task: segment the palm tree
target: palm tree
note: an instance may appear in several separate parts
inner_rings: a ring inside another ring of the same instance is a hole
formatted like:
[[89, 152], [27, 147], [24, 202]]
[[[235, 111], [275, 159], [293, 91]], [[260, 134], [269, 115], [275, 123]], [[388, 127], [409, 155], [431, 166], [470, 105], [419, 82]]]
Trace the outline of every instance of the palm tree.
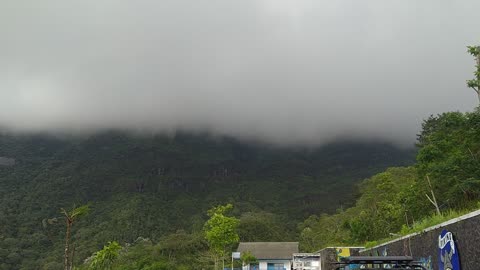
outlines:
[[65, 249], [64, 258], [64, 270], [72, 270], [73, 266], [73, 258], [69, 258], [70, 246], [70, 234], [73, 224], [76, 220], [79, 217], [87, 214], [89, 210], [89, 205], [82, 205], [84, 206], [76, 207], [74, 206], [72, 210], [68, 211], [62, 208], [61, 209], [61, 213], [63, 213], [65, 217], [66, 225]]

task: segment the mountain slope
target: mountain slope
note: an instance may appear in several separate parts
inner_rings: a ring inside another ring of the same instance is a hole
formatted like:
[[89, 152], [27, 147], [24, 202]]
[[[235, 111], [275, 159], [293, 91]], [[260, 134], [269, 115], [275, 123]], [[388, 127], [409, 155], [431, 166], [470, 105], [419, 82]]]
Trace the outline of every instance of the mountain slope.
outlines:
[[357, 182], [390, 166], [406, 165], [412, 163], [414, 155], [412, 150], [400, 150], [386, 143], [339, 142], [314, 149], [284, 148], [245, 143], [231, 138], [214, 138], [204, 135], [178, 134], [174, 137], [162, 136], [132, 136], [121, 132], [111, 131], [85, 138], [60, 139], [49, 136], [0, 136], [0, 156], [16, 159], [15, 166], [0, 166], [0, 247], [0, 269], [20, 269], [20, 265], [29, 269], [38, 269], [38, 265], [50, 265], [54, 270], [61, 261], [63, 225], [59, 222], [42, 226], [42, 219], [60, 217], [59, 208], [92, 202], [92, 212], [74, 227], [74, 239], [78, 244], [76, 252], [77, 259], [83, 259], [109, 240], [131, 242], [140, 236], [155, 239], [181, 229], [190, 231], [201, 229], [205, 218], [204, 212], [213, 205], [231, 201], [236, 207], [236, 213], [265, 211], [277, 215], [286, 231], [285, 240], [295, 240], [295, 225], [311, 214], [331, 213], [339, 207], [351, 205], [355, 198]]

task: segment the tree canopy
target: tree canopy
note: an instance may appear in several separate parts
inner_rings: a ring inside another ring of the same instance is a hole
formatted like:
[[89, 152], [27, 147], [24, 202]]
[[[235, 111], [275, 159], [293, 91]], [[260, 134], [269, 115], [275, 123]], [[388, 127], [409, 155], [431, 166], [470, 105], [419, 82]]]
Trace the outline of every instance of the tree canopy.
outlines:
[[429, 202], [430, 194], [435, 194], [440, 214], [468, 209], [478, 209], [480, 197], [480, 107], [471, 112], [448, 112], [430, 117], [424, 121], [417, 142], [418, 151], [416, 164], [409, 167], [390, 168], [365, 180], [359, 185], [360, 195], [353, 207], [339, 210], [336, 214], [332, 215], [311, 216], [299, 226], [302, 249], [313, 251], [326, 246], [352, 244], [364, 245], [367, 241], [374, 241], [404, 232], [408, 232], [419, 224], [423, 219], [428, 219], [433, 215], [437, 215], [435, 207]]
[[473, 89], [477, 94], [480, 103], [480, 46], [468, 46], [468, 52], [475, 58], [476, 62], [476, 64], [474, 74], [474, 78], [475, 79], [467, 80], [467, 85], [468, 87]]
[[227, 249], [230, 252], [234, 244], [238, 243], [239, 239], [238, 235], [237, 230], [239, 223], [239, 219], [231, 216], [227, 216], [228, 212], [233, 209], [233, 204], [227, 204], [214, 207], [208, 211], [209, 219], [206, 221], [204, 229], [205, 231], [205, 237], [212, 252], [219, 258], [225, 259], [224, 258], [227, 253]]

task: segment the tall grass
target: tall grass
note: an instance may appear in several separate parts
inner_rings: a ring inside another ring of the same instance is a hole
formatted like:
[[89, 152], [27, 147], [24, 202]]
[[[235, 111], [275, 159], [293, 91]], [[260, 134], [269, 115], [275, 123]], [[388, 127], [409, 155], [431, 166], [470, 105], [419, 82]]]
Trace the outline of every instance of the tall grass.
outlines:
[[416, 222], [410, 227], [403, 225], [401, 231], [398, 233], [404, 236], [408, 234], [421, 232], [428, 228], [442, 223], [452, 219], [457, 218], [478, 209], [478, 208], [474, 209], [470, 209], [454, 210], [451, 209], [445, 212], [440, 215], [435, 214], [430, 216], [428, 216], [417, 222]]
[[365, 248], [369, 248], [388, 242], [397, 238], [400, 236], [404, 236], [415, 233], [419, 233], [431, 227], [435, 226], [452, 219], [462, 216], [480, 208], [480, 201], [474, 209], [453, 210], [451, 209], [445, 212], [440, 215], [434, 214], [426, 217], [416, 222], [411, 226], [403, 225], [401, 231], [397, 233], [393, 236], [375, 241], [371, 241], [364, 244]]

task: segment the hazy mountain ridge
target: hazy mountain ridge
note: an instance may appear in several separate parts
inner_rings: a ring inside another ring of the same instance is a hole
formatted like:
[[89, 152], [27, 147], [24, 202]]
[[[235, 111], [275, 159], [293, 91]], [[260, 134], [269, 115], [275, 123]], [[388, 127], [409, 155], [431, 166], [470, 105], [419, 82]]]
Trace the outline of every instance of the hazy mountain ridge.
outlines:
[[[238, 212], [265, 211], [278, 215], [285, 228], [290, 228], [290, 238], [294, 238], [296, 224], [311, 214], [331, 213], [343, 205], [351, 205], [355, 197], [355, 183], [390, 166], [412, 164], [414, 157], [413, 150], [400, 150], [387, 143], [340, 142], [315, 149], [281, 148], [256, 144], [249, 144], [230, 138], [213, 138], [201, 135], [179, 134], [175, 137], [161, 136], [133, 136], [120, 132], [108, 132], [84, 138], [59, 139], [51, 136], [1, 136], [0, 155], [16, 158], [16, 166], [0, 167], [0, 185], [2, 225], [0, 231], [1, 239], [15, 239], [16, 247], [0, 246], [11, 254], [14, 250], [32, 265], [58, 260], [62, 243], [62, 223], [42, 228], [42, 220], [46, 218], [59, 217], [59, 208], [91, 202], [93, 210], [75, 229], [74, 238], [83, 244], [77, 250], [79, 258], [89, 255], [101, 245], [113, 239], [121, 241], [132, 241], [141, 236], [155, 239], [179, 229], [198, 230], [201, 226], [205, 211], [214, 204], [229, 202], [235, 203]], [[30, 257], [23, 256], [26, 251], [34, 252]]]

